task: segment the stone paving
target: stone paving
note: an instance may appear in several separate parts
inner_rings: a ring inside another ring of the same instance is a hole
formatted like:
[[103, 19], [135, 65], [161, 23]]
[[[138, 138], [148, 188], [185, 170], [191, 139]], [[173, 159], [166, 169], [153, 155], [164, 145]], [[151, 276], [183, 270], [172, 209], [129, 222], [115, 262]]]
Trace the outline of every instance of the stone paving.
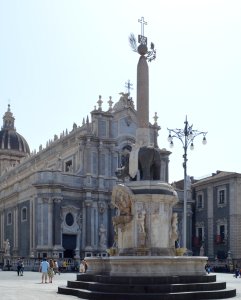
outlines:
[[[81, 299], [74, 296], [62, 295], [57, 293], [58, 286], [66, 286], [68, 280], [76, 280], [76, 273], [61, 273], [61, 275], [54, 275], [53, 283], [43, 284], [41, 282], [41, 273], [28, 271], [24, 272], [24, 276], [17, 276], [17, 272], [13, 271], [0, 271], [0, 300], [51, 300], [55, 299], [64, 300], [70, 300]], [[227, 284], [227, 288], [235, 288], [237, 291], [237, 297], [229, 299], [241, 300], [241, 278], [237, 278], [233, 277], [233, 274], [213, 273], [217, 275], [217, 281], [225, 281]]]

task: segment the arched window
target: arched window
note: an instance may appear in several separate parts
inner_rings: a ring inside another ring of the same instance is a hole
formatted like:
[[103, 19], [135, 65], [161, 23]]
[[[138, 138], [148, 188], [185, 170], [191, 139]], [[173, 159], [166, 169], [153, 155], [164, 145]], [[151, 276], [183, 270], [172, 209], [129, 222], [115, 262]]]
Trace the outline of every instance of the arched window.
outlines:
[[125, 166], [129, 161], [129, 155], [132, 149], [133, 148], [129, 145], [127, 145], [123, 147], [121, 153], [120, 163], [120, 167]]
[[12, 214], [10, 211], [7, 215], [7, 225], [11, 225], [12, 223]]
[[27, 221], [27, 208], [25, 207], [23, 207], [21, 211], [21, 221]]

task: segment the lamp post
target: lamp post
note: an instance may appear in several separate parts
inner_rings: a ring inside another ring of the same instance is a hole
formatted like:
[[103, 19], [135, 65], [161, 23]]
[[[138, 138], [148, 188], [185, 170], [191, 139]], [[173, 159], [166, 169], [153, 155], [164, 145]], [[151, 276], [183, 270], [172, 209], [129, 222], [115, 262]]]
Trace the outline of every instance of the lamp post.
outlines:
[[187, 160], [188, 162], [187, 155], [187, 151], [190, 144], [190, 149], [193, 150], [194, 148], [194, 144], [193, 142], [195, 138], [199, 135], [203, 135], [203, 139], [202, 142], [204, 145], [207, 143], [206, 136], [207, 132], [203, 132], [196, 130], [193, 129], [193, 125], [189, 125], [188, 121], [187, 120], [187, 115], [184, 124], [185, 124], [184, 129], [171, 129], [167, 128], [169, 132], [168, 139], [169, 144], [170, 142], [170, 147], [174, 147], [173, 138], [176, 138], [180, 140], [183, 146], [184, 152], [183, 158], [184, 160], [183, 164], [184, 172], [184, 201], [183, 222], [183, 247], [186, 248], [186, 242], [187, 214]]

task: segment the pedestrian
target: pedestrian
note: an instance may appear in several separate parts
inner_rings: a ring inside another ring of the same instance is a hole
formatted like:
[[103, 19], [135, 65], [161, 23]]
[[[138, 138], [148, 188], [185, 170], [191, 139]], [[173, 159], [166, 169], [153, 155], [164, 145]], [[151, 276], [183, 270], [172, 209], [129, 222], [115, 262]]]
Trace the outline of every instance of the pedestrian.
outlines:
[[205, 266], [205, 269], [208, 274], [210, 274], [211, 270], [211, 266], [207, 263]]
[[67, 262], [68, 261], [64, 260], [62, 265], [63, 271], [64, 272], [68, 271], [67, 270]]
[[47, 279], [48, 273], [49, 264], [46, 258], [43, 258], [42, 262], [40, 263], [39, 272], [42, 272], [42, 282], [43, 284], [45, 280], [45, 283], [47, 283]]
[[240, 268], [236, 267], [235, 272], [235, 277], [238, 278], [240, 273], [239, 274], [239, 269]]
[[54, 273], [56, 276], [57, 272], [60, 276], [60, 272], [58, 263], [55, 259], [54, 261]]
[[85, 274], [88, 268], [88, 265], [85, 259], [82, 261], [84, 262], [85, 272]]
[[79, 268], [79, 272], [81, 273], [85, 273], [85, 264], [84, 260], [82, 260]]
[[18, 275], [19, 277], [20, 273], [22, 265], [22, 260], [19, 258], [18, 257], [17, 264], [17, 272]]
[[51, 259], [50, 258], [48, 272], [49, 283], [52, 283], [52, 280], [54, 276], [54, 269], [55, 265], [53, 260]]
[[22, 260], [20, 271], [20, 276], [23, 276], [24, 268], [24, 261]]

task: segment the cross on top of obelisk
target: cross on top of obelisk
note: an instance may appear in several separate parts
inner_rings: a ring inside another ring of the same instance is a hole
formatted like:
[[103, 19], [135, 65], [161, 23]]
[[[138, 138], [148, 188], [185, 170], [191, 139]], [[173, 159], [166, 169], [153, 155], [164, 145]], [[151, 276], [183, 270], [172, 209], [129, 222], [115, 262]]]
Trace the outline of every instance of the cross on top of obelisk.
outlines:
[[141, 17], [141, 19], [137, 19], [139, 20], [137, 21], [141, 23], [141, 36], [144, 36], [144, 25], [147, 25], [147, 23], [148, 22], [144, 21], [144, 17]]
[[142, 19], [138, 19], [138, 22], [142, 23], [141, 24], [141, 35], [138, 35], [138, 42], [143, 45], [147, 45], [147, 39], [144, 35], [144, 25], [147, 25], [147, 22], [144, 21], [144, 17], [140, 18]]

